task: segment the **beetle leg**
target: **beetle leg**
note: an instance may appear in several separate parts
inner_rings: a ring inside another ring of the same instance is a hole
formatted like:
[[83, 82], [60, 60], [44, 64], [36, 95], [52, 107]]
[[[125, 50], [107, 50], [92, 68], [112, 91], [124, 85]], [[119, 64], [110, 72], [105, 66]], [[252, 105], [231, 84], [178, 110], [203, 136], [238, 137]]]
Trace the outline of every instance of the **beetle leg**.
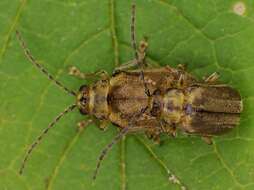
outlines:
[[119, 72], [120, 71], [124, 71], [128, 70], [133, 67], [137, 66], [137, 61], [135, 58], [134, 60], [128, 61], [128, 62], [121, 65], [115, 68], [113, 73]]
[[201, 137], [203, 141], [209, 145], [212, 145], [213, 144], [212, 137], [210, 136], [203, 136]]
[[144, 38], [144, 40], [140, 41], [138, 53], [138, 62], [142, 64], [143, 64], [144, 68], [145, 67], [147, 66], [145, 58], [146, 58], [146, 51], [148, 47], [148, 45], [147, 38]]
[[149, 97], [151, 96], [151, 94], [149, 90], [145, 81], [144, 70], [144, 69], [147, 65], [146, 64], [145, 55], [146, 57], [146, 50], [148, 46], [147, 39], [145, 38], [144, 40], [140, 42], [139, 50], [138, 61], [139, 62], [137, 62], [140, 68], [140, 77], [143, 82], [144, 87], [146, 95]]
[[161, 143], [162, 143], [160, 139], [160, 135], [155, 135], [157, 136], [154, 136], [152, 140], [153, 140], [155, 144], [161, 145]]
[[178, 80], [178, 87], [180, 87], [180, 88], [184, 86], [184, 80], [185, 82], [184, 74], [180, 74], [180, 76]]
[[178, 69], [182, 71], [185, 71], [186, 69], [186, 65], [184, 64], [178, 64], [177, 66], [177, 70]]
[[99, 127], [98, 125], [99, 129], [100, 129], [104, 131], [107, 130], [109, 123], [109, 121], [107, 120], [102, 120], [101, 122], [100, 120]]
[[157, 131], [153, 130], [148, 130], [150, 131], [146, 131], [145, 134], [149, 140], [150, 139], [152, 140], [156, 143], [154, 144], [161, 144], [160, 138], [160, 134], [159, 131], [155, 130]]
[[170, 127], [167, 132], [168, 135], [170, 135], [175, 138], [177, 136], [177, 132], [176, 127]]
[[161, 135], [150, 133], [146, 133], [146, 136], [154, 142], [154, 143], [159, 145], [160, 143], [161, 145], [160, 136]]
[[143, 64], [144, 67], [147, 67], [147, 64], [145, 60], [146, 52], [147, 46], [148, 48], [148, 44], [146, 40], [147, 39], [145, 39], [141, 41], [139, 46], [138, 53], [138, 60], [136, 59], [129, 61], [128, 62], [121, 65], [115, 68], [115, 69], [113, 73], [115, 73], [121, 71], [125, 71], [132, 68], [133, 67], [140, 65], [138, 64]]
[[146, 135], [148, 139], [152, 139], [152, 135], [151, 131], [146, 131], [145, 134]]
[[72, 65], [69, 69], [69, 75], [71, 75], [81, 79], [96, 79], [98, 77], [102, 78], [100, 79], [105, 79], [105, 80], [109, 78], [109, 76], [106, 71], [102, 70], [96, 71], [92, 73], [82, 73], [77, 67], [73, 66]]
[[[130, 61], [129, 61], [119, 66], [114, 68], [113, 74], [116, 73], [120, 72], [121, 71], [127, 71], [137, 66], [138, 64], [137, 65], [137, 60], [135, 59]], [[149, 62], [145, 62], [145, 65], [143, 66], [153, 68], [155, 67], [159, 67], [158, 66], [153, 64]]]
[[171, 126], [163, 120], [159, 123], [161, 124], [161, 128], [162, 132], [163, 132], [173, 137], [176, 137], [177, 135], [177, 130], [175, 126]]
[[77, 123], [77, 130], [80, 131], [81, 131], [85, 128], [90, 124], [94, 122], [93, 121], [92, 119], [86, 119], [88, 120], [84, 120], [82, 121]]
[[206, 78], [205, 77], [205, 82], [208, 83], [213, 83], [217, 81], [219, 77], [219, 74], [216, 72], [212, 73], [211, 75]]

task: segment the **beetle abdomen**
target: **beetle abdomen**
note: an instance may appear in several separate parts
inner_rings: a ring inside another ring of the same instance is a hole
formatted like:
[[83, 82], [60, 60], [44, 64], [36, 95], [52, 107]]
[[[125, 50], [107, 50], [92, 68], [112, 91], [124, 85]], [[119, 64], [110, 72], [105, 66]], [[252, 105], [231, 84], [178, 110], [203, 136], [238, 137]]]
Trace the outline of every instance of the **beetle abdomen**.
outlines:
[[200, 134], [207, 135], [219, 135], [227, 132], [231, 129], [239, 125], [240, 119], [240, 114], [230, 113], [222, 113], [204, 112], [200, 111], [202, 112], [196, 112], [191, 115], [185, 117], [185, 118], [182, 124], [183, 129], [188, 133]]
[[232, 88], [228, 86], [216, 85], [211, 86], [196, 86], [188, 88], [186, 92], [186, 103], [184, 107], [184, 112], [182, 120], [181, 126], [187, 133], [191, 133], [207, 135], [219, 135], [224, 133], [228, 131], [238, 125], [240, 121], [240, 114], [243, 108], [240, 94]]
[[187, 97], [188, 95], [187, 105], [187, 107], [189, 103], [193, 109], [193, 110], [210, 112], [229, 113], [241, 113], [243, 108], [240, 94], [234, 89], [228, 86], [214, 85], [212, 86], [201, 86], [191, 87], [187, 89]]

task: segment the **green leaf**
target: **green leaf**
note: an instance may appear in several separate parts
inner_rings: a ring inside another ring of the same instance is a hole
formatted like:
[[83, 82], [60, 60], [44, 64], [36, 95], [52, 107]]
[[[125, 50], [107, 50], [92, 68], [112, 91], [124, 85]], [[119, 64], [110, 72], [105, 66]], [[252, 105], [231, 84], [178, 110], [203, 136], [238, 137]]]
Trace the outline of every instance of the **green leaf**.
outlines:
[[188, 137], [180, 134], [176, 139], [164, 137], [165, 141], [162, 146], [156, 145], [141, 135], [131, 135], [114, 147], [103, 162], [96, 181], [92, 182], [92, 174], [101, 150], [113, 137], [118, 132], [112, 124], [106, 132], [99, 131], [95, 126], [90, 126], [82, 132], [76, 132], [76, 123], [85, 118], [76, 111], [65, 116], [50, 132], [33, 153], [28, 163], [23, 176], [18, 176], [18, 170], [27, 148], [56, 115], [76, 100], [60, 90], [36, 69], [26, 58], [15, 37], [15, 28], [19, 29], [36, 59], [60, 81], [71, 89], [77, 89], [86, 82], [72, 77], [67, 74], [69, 66], [75, 65], [85, 72], [91, 72], [102, 68], [110, 73], [118, 62], [123, 63], [134, 57], [130, 43], [130, 28], [131, 0], [121, 0], [84, 0], [49, 0], [39, 1], [17, 0], [1, 0], [0, 5], [0, 100], [0, 189], [9, 190], [24, 190], [95, 189], [181, 189], [178, 185], [172, 183], [168, 178], [167, 169], [173, 172], [188, 189], [234, 189], [254, 189], [254, 128], [254, 88], [253, 84], [254, 66], [254, 4], [252, 0], [242, 0], [240, 4], [235, 0], [198, 0], [194, 1], [184, 0], [140, 0], [136, 2], [137, 10], [137, 37], [140, 41], [144, 35], [149, 38], [149, 47], [148, 56], [149, 60], [158, 64], [175, 66], [180, 63], [187, 65], [189, 71], [200, 78], [216, 71], [220, 73], [221, 81], [232, 86], [240, 91], [244, 102], [244, 112], [241, 117], [241, 125], [228, 134], [217, 138], [212, 146], [208, 146], [198, 137]]

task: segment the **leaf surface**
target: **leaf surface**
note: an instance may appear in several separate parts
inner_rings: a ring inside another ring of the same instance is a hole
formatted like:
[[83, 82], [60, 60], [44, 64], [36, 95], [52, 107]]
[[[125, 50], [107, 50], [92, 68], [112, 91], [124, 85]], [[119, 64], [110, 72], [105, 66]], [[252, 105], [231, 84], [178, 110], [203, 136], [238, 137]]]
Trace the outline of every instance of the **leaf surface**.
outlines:
[[253, 83], [254, 65], [254, 4], [252, 0], [239, 1], [227, 0], [199, 0], [195, 1], [181, 0], [140, 0], [136, 2], [137, 10], [137, 37], [139, 41], [146, 35], [149, 40], [148, 61], [161, 65], [169, 65], [186, 64], [189, 72], [200, 78], [216, 71], [220, 73], [221, 81], [232, 86], [240, 91], [244, 102], [244, 112], [241, 117], [241, 125], [228, 134], [215, 138], [213, 146], [208, 146], [198, 137], [188, 137], [180, 134], [176, 139], [164, 137], [164, 144], [160, 146], [154, 144], [141, 135], [131, 135], [114, 147], [103, 162], [96, 181], [92, 182], [92, 174], [101, 150], [113, 137], [118, 132], [112, 124], [106, 132], [100, 131], [93, 125], [81, 132], [76, 132], [76, 123], [85, 118], [76, 111], [67, 115], [52, 129], [44, 140], [33, 153], [28, 163], [23, 176], [18, 176], [18, 170], [25, 152], [28, 147], [53, 118], [76, 100], [60, 90], [36, 69], [24, 56], [15, 36], [15, 28], [19, 29], [24, 37], [32, 53], [40, 63], [59, 80], [71, 89], [77, 89], [86, 82], [67, 75], [69, 66], [76, 66], [86, 73], [102, 69], [111, 73], [116, 65], [134, 59], [130, 41], [130, 18], [131, 1], [121, 0], [95, 1], [97, 0], [51, 0], [39, 1], [17, 0], [1, 0], [0, 5], [0, 102], [0, 189], [36, 190], [85, 189], [93, 190], [108, 189], [161, 189], [181, 189], [169, 180], [167, 170], [171, 170], [188, 189], [234, 189], [254, 189], [254, 128], [254, 88]]

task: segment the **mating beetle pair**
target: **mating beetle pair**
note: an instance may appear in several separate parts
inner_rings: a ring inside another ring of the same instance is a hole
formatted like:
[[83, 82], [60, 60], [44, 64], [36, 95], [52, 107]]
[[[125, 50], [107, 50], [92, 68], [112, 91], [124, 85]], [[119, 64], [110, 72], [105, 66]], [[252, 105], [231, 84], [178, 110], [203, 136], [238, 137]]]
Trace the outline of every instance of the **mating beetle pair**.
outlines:
[[[125, 135], [128, 133], [142, 132], [157, 142], [159, 142], [160, 134], [165, 133], [175, 137], [178, 129], [188, 134], [194, 134], [199, 135], [204, 138], [206, 142], [211, 143], [211, 137], [225, 133], [239, 124], [240, 117], [243, 107], [240, 95], [236, 90], [226, 85], [217, 84], [218, 75], [215, 73], [206, 78], [204, 81], [199, 81], [185, 70], [181, 65], [177, 68], [172, 68], [168, 66], [157, 68], [149, 67], [146, 61], [146, 51], [148, 44], [144, 39], [137, 48], [135, 36], [135, 7], [133, 4], [132, 9], [132, 22], [131, 27], [132, 45], [134, 49], [135, 59], [115, 69], [113, 75], [111, 76], [104, 72], [98, 72], [91, 74], [86, 74], [82, 73], [75, 67], [71, 67], [70, 74], [83, 78], [99, 76], [101, 79], [89, 86], [84, 85], [80, 87], [79, 91], [75, 92], [67, 88], [58, 81], [51, 75], [34, 59], [23, 40], [19, 32], [17, 32], [17, 36], [26, 55], [31, 62], [43, 73], [58, 86], [66, 91], [67, 93], [76, 97], [76, 102], [61, 113], [56, 117], [29, 148], [22, 163], [20, 170], [20, 174], [22, 174], [26, 163], [33, 150], [47, 133], [57, 122], [64, 115], [73, 110], [77, 107], [81, 113], [92, 117], [85, 121], [80, 122], [79, 126], [84, 128], [96, 119], [100, 121], [100, 128], [104, 129], [109, 121], [120, 129], [119, 133], [106, 148], [102, 151], [93, 177], [95, 179], [102, 160], [110, 148]], [[131, 69], [137, 65], [139, 69]]]

